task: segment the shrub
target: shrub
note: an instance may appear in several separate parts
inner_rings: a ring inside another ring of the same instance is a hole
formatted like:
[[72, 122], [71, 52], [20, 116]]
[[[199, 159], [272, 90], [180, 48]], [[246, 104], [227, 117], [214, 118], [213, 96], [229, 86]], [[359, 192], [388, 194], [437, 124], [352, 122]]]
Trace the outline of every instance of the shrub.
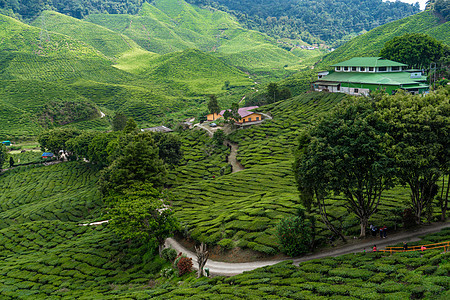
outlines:
[[160, 271], [162, 272], [160, 273], [162, 277], [167, 278], [171, 278], [174, 274], [174, 269], [170, 267], [166, 268]]
[[309, 223], [302, 218], [298, 216], [283, 218], [278, 224], [276, 228], [277, 236], [280, 242], [281, 248], [283, 252], [290, 256], [297, 256], [303, 253], [308, 252], [312, 239], [312, 229]]
[[181, 276], [187, 273], [190, 273], [192, 269], [193, 263], [192, 264], [192, 259], [187, 257], [181, 257], [177, 264], [177, 267], [179, 272], [179, 276]]
[[229, 239], [225, 239], [221, 240], [218, 244], [219, 245], [225, 249], [232, 249], [234, 245], [234, 244], [233, 240]]
[[163, 250], [161, 254], [161, 257], [165, 260], [172, 263], [176, 258], [177, 257], [177, 253], [175, 249], [169, 248], [167, 248]]

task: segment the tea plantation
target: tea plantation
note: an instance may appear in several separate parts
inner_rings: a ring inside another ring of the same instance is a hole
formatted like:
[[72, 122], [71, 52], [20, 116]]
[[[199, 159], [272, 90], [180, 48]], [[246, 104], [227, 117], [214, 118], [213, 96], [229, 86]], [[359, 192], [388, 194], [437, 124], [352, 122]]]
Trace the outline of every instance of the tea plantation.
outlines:
[[[236, 247], [251, 249], [261, 253], [270, 255], [278, 253], [278, 243], [274, 229], [280, 219], [296, 213], [296, 209], [301, 206], [292, 170], [293, 157], [292, 152], [298, 133], [316, 117], [332, 108], [343, 99], [346, 95], [327, 93], [310, 93], [259, 108], [271, 113], [274, 119], [266, 121], [260, 125], [246, 129], [238, 130], [227, 138], [239, 144], [238, 158], [246, 170], [230, 174], [220, 174], [220, 168], [227, 165], [222, 158], [229, 153], [217, 148], [211, 148], [211, 154], [207, 156], [208, 143], [206, 134], [193, 136], [185, 133], [184, 140], [185, 162], [172, 173], [171, 177], [177, 176], [178, 180], [172, 190], [175, 197], [174, 204], [176, 215], [185, 226], [194, 240], [206, 242], [210, 245], [218, 245], [223, 249], [230, 249]], [[377, 226], [386, 225], [391, 231], [401, 224], [401, 213], [409, 196], [409, 190], [400, 186], [384, 193], [378, 212], [369, 221]], [[333, 197], [327, 201], [327, 209], [335, 226], [342, 229], [346, 235], [358, 235], [359, 223], [357, 217], [348, 213], [341, 198]], [[317, 224], [317, 238], [319, 243], [327, 241], [330, 233], [320, 220], [320, 216], [316, 214]]]
[[3, 172], [0, 176], [0, 248], [0, 299], [51, 299], [84, 297], [88, 299], [100, 299], [103, 293], [118, 291], [136, 286], [144, 286], [157, 274], [165, 262], [135, 245], [119, 240], [105, 225], [97, 226], [79, 226], [102, 216], [103, 205], [96, 186], [99, 172], [85, 163], [69, 162], [47, 166], [37, 165], [26, 166]]
[[[126, 291], [118, 295], [119, 298], [136, 299], [254, 299], [391, 299], [448, 299], [450, 295], [450, 252], [443, 253], [442, 250], [427, 250], [423, 252], [414, 252], [398, 253], [391, 255], [379, 252], [358, 253], [303, 262], [298, 266], [294, 266], [290, 260], [271, 266], [261, 268], [232, 277], [220, 277], [197, 279], [191, 277], [176, 284], [163, 283], [155, 288], [130, 292]], [[436, 234], [425, 237], [424, 244], [428, 241], [448, 241], [450, 237], [450, 230], [448, 229]], [[112, 296], [104, 295], [104, 299], [112, 299]]]

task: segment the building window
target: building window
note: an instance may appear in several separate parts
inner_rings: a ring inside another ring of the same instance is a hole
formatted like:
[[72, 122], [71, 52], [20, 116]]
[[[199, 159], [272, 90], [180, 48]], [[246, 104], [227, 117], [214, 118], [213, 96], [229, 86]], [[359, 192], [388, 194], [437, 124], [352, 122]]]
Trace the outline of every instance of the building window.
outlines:
[[357, 68], [356, 67], [352, 67], [352, 71], [357, 71]]
[[249, 123], [251, 120], [251, 118], [248, 118]]
[[387, 71], [387, 67], [379, 67], [378, 69], [380, 72], [384, 72]]
[[337, 91], [340, 91], [340, 84], [338, 84], [337, 87]]
[[399, 71], [400, 69], [401, 68], [397, 66], [393, 66], [391, 70], [394, 71]]
[[373, 72], [374, 71], [374, 67], [369, 67], [369, 72]]
[[259, 117], [256, 117], [256, 121], [259, 121]]
[[344, 67], [344, 71], [348, 71], [348, 67]]
[[355, 88], [354, 91], [354, 93], [358, 93], [359, 91], [359, 89]]
[[336, 68], [336, 71], [340, 71], [341, 69], [340, 65], [339, 67], [338, 65]]
[[360, 67], [360, 71], [363, 72], [365, 71], [365, 67]]

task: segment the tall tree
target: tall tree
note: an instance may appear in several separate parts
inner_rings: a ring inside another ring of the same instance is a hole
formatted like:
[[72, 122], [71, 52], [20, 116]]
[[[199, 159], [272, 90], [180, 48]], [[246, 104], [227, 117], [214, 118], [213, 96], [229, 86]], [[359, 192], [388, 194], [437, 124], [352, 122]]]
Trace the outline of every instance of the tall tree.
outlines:
[[66, 142], [71, 139], [81, 134], [80, 130], [69, 128], [59, 128], [57, 129], [49, 130], [44, 132], [39, 135], [38, 140], [41, 146], [41, 150], [44, 151], [48, 150], [52, 152], [57, 156], [59, 156], [61, 151], [67, 155], [67, 149]]
[[116, 113], [113, 117], [112, 122], [113, 131], [120, 131], [124, 129], [126, 125], [128, 117], [122, 113], [118, 112], [120, 113]]
[[444, 171], [448, 173], [448, 157], [450, 118], [449, 92], [434, 92], [424, 96], [412, 95], [402, 92], [390, 97], [385, 96], [378, 104], [381, 117], [388, 123], [388, 131], [395, 141], [389, 156], [395, 158], [398, 171], [397, 175], [401, 183], [408, 186], [411, 192], [411, 206], [414, 211], [417, 223], [421, 222], [425, 208], [431, 204], [438, 192], [438, 181]]
[[208, 109], [211, 114], [218, 114], [221, 110], [219, 105], [217, 99], [216, 95], [213, 94], [209, 96]]
[[343, 102], [329, 114], [321, 118], [310, 131], [311, 141], [302, 154], [296, 157], [295, 172], [300, 190], [308, 192], [320, 199], [326, 197], [329, 193], [340, 194], [344, 196], [346, 208], [357, 216], [360, 222], [360, 236], [364, 238], [369, 219], [378, 207], [382, 192], [394, 186], [394, 167], [393, 162], [386, 154], [385, 148], [389, 144], [390, 140], [388, 136], [384, 135], [381, 129], [383, 122], [374, 112], [373, 104], [370, 100], [363, 98], [356, 98], [349, 101]]
[[111, 219], [110, 223], [113, 229], [118, 235], [124, 239], [128, 239], [137, 240], [144, 243], [155, 242], [158, 246], [160, 255], [164, 245], [165, 239], [173, 234], [174, 231], [178, 229], [179, 225], [173, 214], [167, 195], [160, 192], [148, 183], [138, 183], [130, 186], [119, 194], [113, 195], [107, 198], [107, 202], [110, 207], [109, 211], [109, 215]]
[[123, 145], [122, 154], [116, 157], [108, 167], [102, 173], [100, 180], [100, 186], [101, 190], [104, 194], [108, 194], [122, 190], [135, 183], [151, 183], [156, 188], [162, 187], [165, 181], [166, 170], [163, 162], [158, 155], [158, 148], [150, 134], [142, 133], [134, 134], [132, 139], [127, 145]]
[[380, 51], [380, 55], [384, 58], [392, 60], [406, 64], [410, 67], [415, 68], [428, 68], [431, 62], [437, 63], [441, 57], [446, 56], [449, 50], [448, 46], [428, 35], [419, 33], [414, 33], [410, 34], [406, 34], [402, 36], [396, 37], [385, 43], [384, 48]]

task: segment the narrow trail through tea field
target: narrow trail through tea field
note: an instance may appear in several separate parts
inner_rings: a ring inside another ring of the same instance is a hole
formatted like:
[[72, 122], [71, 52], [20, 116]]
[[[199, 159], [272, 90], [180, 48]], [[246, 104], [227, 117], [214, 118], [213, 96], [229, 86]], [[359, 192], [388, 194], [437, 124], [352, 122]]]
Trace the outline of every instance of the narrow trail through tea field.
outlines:
[[228, 157], [228, 162], [231, 164], [232, 168], [232, 173], [238, 172], [243, 170], [246, 169], [242, 165], [237, 159], [238, 145], [229, 141], [225, 141], [224, 144], [230, 148], [230, 153]]
[[[302, 262], [320, 258], [340, 256], [345, 254], [356, 253], [365, 251], [370, 252], [375, 243], [379, 250], [387, 246], [391, 246], [403, 242], [409, 242], [420, 241], [420, 236], [437, 232], [445, 228], [450, 228], [450, 222], [444, 223], [436, 223], [432, 225], [425, 225], [414, 230], [403, 232], [394, 233], [390, 235], [385, 239], [373, 238], [369, 238], [356, 244], [350, 244], [323, 251], [324, 252], [309, 254], [299, 258], [279, 260], [249, 262], [245, 263], [230, 263], [208, 260], [205, 267], [209, 269], [210, 274], [217, 275], [230, 276], [235, 275], [258, 268], [278, 263], [287, 260], [293, 260], [294, 264], [298, 265]], [[192, 259], [195, 268], [198, 267], [196, 254], [184, 247], [173, 238], [166, 239], [166, 247], [172, 247], [178, 252], [182, 252]]]

